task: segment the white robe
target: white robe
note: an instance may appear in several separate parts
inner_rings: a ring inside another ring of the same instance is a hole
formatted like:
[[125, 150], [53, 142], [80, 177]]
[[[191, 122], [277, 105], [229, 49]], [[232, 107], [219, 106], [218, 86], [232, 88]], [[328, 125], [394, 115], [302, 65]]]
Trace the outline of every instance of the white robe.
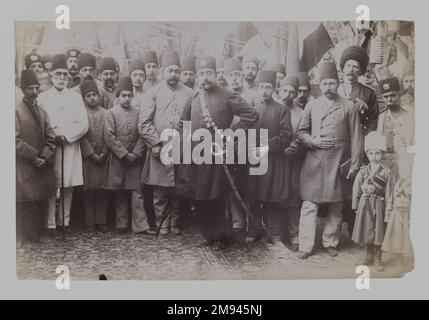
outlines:
[[[82, 160], [79, 139], [88, 131], [88, 122], [87, 113], [81, 96], [72, 90], [66, 88], [59, 92], [54, 86], [39, 95], [38, 100], [42, 108], [46, 111], [53, 130], [56, 135], [63, 135], [67, 141], [64, 146], [64, 187], [69, 187], [83, 185]], [[58, 187], [61, 186], [61, 147], [56, 148], [55, 167], [56, 182]]]

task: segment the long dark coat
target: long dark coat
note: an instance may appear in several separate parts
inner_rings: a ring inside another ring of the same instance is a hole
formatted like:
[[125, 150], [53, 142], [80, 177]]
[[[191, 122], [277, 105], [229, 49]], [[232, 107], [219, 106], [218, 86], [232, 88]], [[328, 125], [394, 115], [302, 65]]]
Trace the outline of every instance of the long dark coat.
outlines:
[[259, 129], [268, 129], [268, 145], [269, 147], [267, 172], [263, 175], [257, 175], [249, 176], [249, 188], [253, 189], [254, 195], [249, 197], [249, 199], [256, 199], [260, 201], [281, 203], [286, 201], [289, 197], [290, 193], [290, 185], [291, 175], [290, 166], [286, 158], [285, 150], [289, 145], [294, 137], [292, 128], [290, 111], [283, 105], [273, 100], [266, 103], [259, 103], [255, 108], [259, 115], [259, 119], [254, 127], [258, 130], [257, 137], [259, 137]]
[[[55, 154], [54, 134], [51, 128], [46, 112], [37, 105], [30, 105], [24, 99], [16, 104], [15, 119], [16, 147], [16, 202], [44, 200], [51, 196], [55, 189], [55, 175], [53, 166]], [[33, 163], [34, 160], [37, 156], [45, 158], [48, 162], [47, 166], [40, 168], [36, 168]]]
[[[346, 180], [348, 165], [358, 172], [363, 151], [363, 136], [361, 132], [358, 110], [353, 104], [339, 95], [333, 101], [322, 96], [309, 102], [303, 113], [300, 126], [297, 133], [302, 142], [308, 149], [301, 169], [300, 192], [302, 199], [316, 203], [326, 203], [343, 201], [352, 197], [352, 189], [353, 181]], [[330, 137], [334, 142], [334, 146], [329, 149], [313, 149], [311, 143], [311, 136]], [[341, 175], [341, 165], [344, 169]]]
[[105, 121], [107, 111], [103, 108], [99, 106], [93, 107], [86, 106], [88, 117], [89, 128], [85, 136], [81, 138], [80, 143], [83, 162], [83, 167], [84, 189], [100, 189], [104, 185], [105, 175], [105, 163], [99, 165], [93, 162], [89, 157], [94, 153], [98, 155], [102, 153], [106, 154], [109, 152], [105, 143], [104, 133]]
[[[199, 200], [209, 200], [220, 199], [227, 193], [231, 191], [222, 164], [204, 164], [181, 165], [177, 167], [178, 173], [176, 173], [176, 186], [178, 193]], [[207, 106], [210, 114], [219, 129], [225, 129], [230, 128], [233, 119], [234, 115], [240, 117], [240, 121], [235, 126], [231, 127], [234, 130], [238, 128], [248, 129], [257, 121], [258, 117], [256, 110], [244, 101], [239, 94], [217, 85], [210, 89], [206, 96]], [[199, 92], [193, 96], [192, 103], [184, 108], [179, 126], [180, 132], [184, 121], [191, 121], [192, 133], [196, 130], [202, 128], [206, 128], [206, 124], [203, 118], [200, 99]], [[215, 133], [212, 132], [212, 138]]]
[[[140, 178], [143, 165], [143, 157], [145, 149], [143, 139], [139, 136], [137, 127], [139, 110], [132, 106], [125, 108], [119, 105], [115, 105], [112, 109], [108, 110], [106, 114], [104, 135], [105, 133], [105, 142], [110, 152], [107, 159], [105, 188], [111, 190], [136, 190], [140, 185]], [[129, 153], [135, 153], [139, 158], [130, 166], [124, 164], [124, 157]]]

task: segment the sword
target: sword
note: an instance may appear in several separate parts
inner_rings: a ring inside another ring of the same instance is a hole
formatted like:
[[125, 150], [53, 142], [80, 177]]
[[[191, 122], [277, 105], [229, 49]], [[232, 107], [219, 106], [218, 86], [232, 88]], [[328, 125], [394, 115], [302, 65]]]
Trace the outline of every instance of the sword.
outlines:
[[[234, 180], [232, 176], [229, 168], [225, 161], [222, 161], [222, 166], [228, 182], [235, 196], [245, 212], [248, 220], [250, 216], [250, 210], [245, 202], [241, 196], [235, 184]], [[201, 108], [205, 110], [207, 114], [208, 112], [207, 103], [205, 99], [205, 92], [201, 91], [200, 92], [199, 96], [200, 98]], [[207, 118], [203, 118], [207, 123], [208, 124], [212, 127], [213, 119], [211, 122], [206, 120], [208, 119]]]

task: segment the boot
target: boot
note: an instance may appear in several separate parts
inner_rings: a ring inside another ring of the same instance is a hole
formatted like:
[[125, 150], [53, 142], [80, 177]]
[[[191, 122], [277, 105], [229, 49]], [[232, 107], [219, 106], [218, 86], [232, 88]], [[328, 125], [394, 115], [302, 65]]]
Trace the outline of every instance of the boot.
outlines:
[[373, 264], [374, 262], [374, 246], [372, 245], [366, 245], [366, 250], [364, 259], [361, 261], [360, 265], [364, 265], [368, 266]]
[[381, 247], [379, 246], [375, 246], [375, 267], [376, 271], [380, 272], [384, 271], [384, 267], [382, 259], [382, 254]]

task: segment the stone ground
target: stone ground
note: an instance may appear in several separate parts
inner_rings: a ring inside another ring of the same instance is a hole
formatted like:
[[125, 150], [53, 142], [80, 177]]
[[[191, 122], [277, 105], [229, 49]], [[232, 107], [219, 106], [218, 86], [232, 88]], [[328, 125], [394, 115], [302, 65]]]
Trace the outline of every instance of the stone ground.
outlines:
[[[344, 227], [341, 235], [340, 254], [334, 258], [327, 255], [322, 248], [320, 230], [318, 230], [318, 241], [314, 253], [308, 260], [302, 261], [297, 258], [297, 254], [284, 247], [277, 247], [262, 241], [252, 245], [236, 244], [221, 250], [210, 247], [199, 247], [202, 236], [192, 221], [188, 221], [181, 235], [156, 238], [149, 236], [129, 234], [119, 235], [113, 231], [105, 233], [89, 233], [76, 226], [63, 242], [62, 237], [44, 239], [40, 244], [27, 244], [22, 248], [17, 250], [17, 278], [22, 279], [33, 279], [52, 280], [57, 278], [55, 271], [58, 265], [65, 265], [69, 267], [73, 280], [97, 280], [99, 274], [105, 274], [109, 280], [191, 280], [224, 279], [232, 280], [239, 279], [263, 279], [350, 278], [356, 279], [355, 268], [357, 263], [363, 256], [363, 250], [349, 243], [347, 233]], [[402, 277], [393, 262], [387, 261], [385, 271], [381, 273], [371, 270], [371, 277]]]

